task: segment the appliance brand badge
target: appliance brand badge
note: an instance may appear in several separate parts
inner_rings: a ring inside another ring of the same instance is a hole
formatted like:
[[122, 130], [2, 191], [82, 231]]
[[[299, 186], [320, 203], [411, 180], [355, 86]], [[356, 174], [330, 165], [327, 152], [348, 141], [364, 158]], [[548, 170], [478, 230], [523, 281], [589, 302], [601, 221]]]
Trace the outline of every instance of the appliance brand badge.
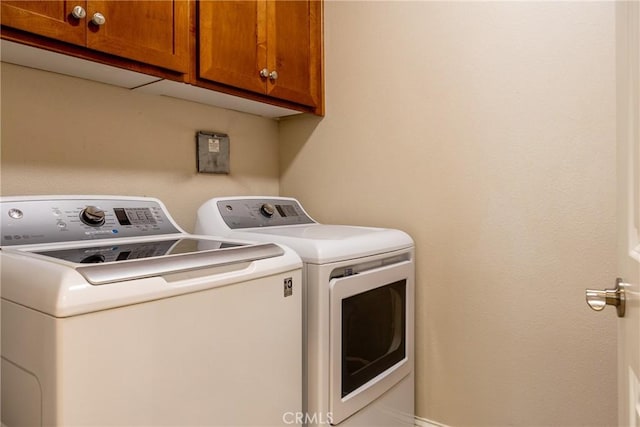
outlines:
[[291, 277], [289, 277], [284, 279], [284, 297], [288, 297], [292, 295], [293, 291], [293, 282]]

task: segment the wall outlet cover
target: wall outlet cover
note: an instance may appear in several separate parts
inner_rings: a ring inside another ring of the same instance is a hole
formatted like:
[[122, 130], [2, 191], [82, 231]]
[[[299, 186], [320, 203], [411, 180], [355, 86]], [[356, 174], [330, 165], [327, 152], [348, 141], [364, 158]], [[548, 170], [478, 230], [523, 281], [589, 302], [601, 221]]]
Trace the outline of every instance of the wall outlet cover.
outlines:
[[197, 168], [199, 173], [230, 174], [229, 164], [230, 146], [230, 140], [228, 134], [206, 131], [198, 131], [196, 135], [197, 149]]

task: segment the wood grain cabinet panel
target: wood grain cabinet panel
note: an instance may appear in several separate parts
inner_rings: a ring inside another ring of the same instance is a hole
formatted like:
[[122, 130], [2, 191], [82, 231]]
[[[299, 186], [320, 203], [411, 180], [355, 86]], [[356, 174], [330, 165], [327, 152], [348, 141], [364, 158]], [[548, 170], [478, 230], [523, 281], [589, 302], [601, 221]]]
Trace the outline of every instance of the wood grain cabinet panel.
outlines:
[[285, 1], [268, 1], [268, 29], [267, 36], [269, 52], [267, 63], [267, 69], [278, 73], [278, 80], [267, 79], [267, 94], [282, 99], [287, 99], [304, 105], [318, 106], [320, 102], [322, 84], [321, 79], [321, 68], [322, 52], [320, 47], [321, 33], [321, 4], [317, 1]]
[[71, 16], [71, 12], [74, 6], [82, 6], [86, 11], [86, 1], [73, 2], [50, 0], [52, 1], [24, 1], [20, 0], [14, 1], [2, 0], [0, 4], [0, 16], [2, 25], [70, 43], [81, 45], [85, 44], [86, 30], [84, 22]]
[[[187, 0], [168, 0], [104, 1], [93, 0], [85, 1], [11, 1], [1, 0], [1, 21], [4, 26], [84, 47], [97, 51], [179, 72], [189, 72], [189, 4]], [[81, 6], [87, 15], [83, 18], [73, 18], [72, 11], [75, 6]], [[98, 26], [92, 22], [95, 13], [104, 16], [104, 23]]]
[[87, 17], [91, 17], [95, 13], [101, 13], [107, 21], [100, 26], [88, 23], [87, 44], [89, 48], [177, 71], [188, 72], [189, 56], [189, 17], [187, 1], [153, 0], [115, 1], [102, 1], [92, 0], [87, 3]]
[[229, 1], [207, 0], [198, 2], [198, 47], [199, 77], [247, 90], [265, 93], [265, 82], [259, 75], [260, 69], [266, 67], [266, 29], [264, 25], [266, 6], [265, 2], [249, 1]]
[[322, 111], [322, 2], [317, 0], [262, 0], [248, 1], [202, 0], [198, 3], [198, 55], [197, 80], [205, 80], [251, 91], [274, 98], [310, 107], [319, 115]]

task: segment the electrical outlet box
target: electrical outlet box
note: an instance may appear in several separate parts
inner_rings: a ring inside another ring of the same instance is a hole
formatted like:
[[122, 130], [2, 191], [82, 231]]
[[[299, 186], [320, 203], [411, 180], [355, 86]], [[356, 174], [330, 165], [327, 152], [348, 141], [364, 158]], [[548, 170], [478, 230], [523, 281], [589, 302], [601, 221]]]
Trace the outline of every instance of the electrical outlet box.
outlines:
[[227, 134], [205, 131], [198, 131], [196, 135], [197, 149], [197, 168], [199, 173], [230, 174], [229, 166], [230, 144], [229, 136]]

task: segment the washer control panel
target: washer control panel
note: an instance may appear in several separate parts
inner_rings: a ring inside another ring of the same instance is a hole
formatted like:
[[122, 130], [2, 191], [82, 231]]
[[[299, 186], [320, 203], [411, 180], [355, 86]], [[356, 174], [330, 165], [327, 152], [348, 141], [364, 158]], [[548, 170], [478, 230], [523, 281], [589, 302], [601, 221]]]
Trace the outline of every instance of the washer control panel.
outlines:
[[293, 199], [285, 198], [253, 199], [249, 198], [247, 199], [224, 199], [217, 202], [218, 210], [222, 218], [228, 227], [232, 229], [237, 229], [261, 227], [276, 226], [281, 226], [316, 223], [305, 212], [298, 201]]
[[6, 197], [0, 199], [0, 229], [1, 245], [6, 246], [88, 240], [156, 235], [180, 233], [165, 209], [157, 199], [146, 198], [108, 199], [55, 198], [49, 199], [40, 198], [34, 199]]

